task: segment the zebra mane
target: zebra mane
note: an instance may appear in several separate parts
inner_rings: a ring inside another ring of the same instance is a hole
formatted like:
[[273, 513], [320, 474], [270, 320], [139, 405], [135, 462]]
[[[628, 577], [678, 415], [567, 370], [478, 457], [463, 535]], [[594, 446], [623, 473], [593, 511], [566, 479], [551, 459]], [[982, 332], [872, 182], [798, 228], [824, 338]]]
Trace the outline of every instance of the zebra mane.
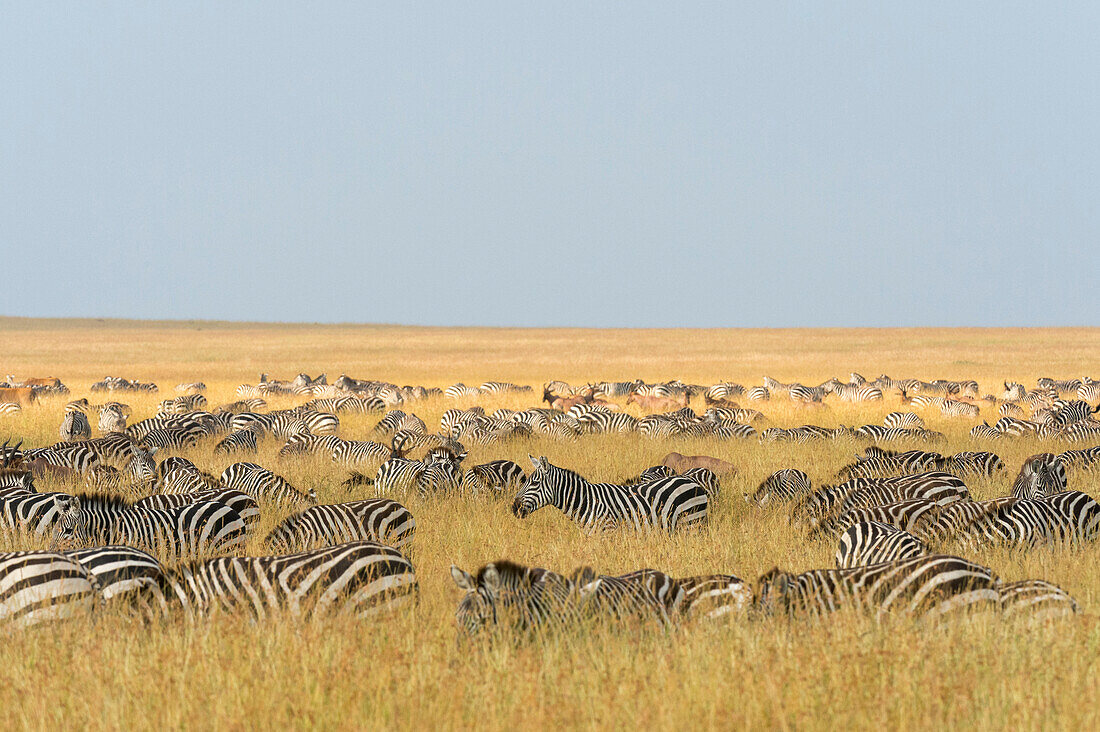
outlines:
[[81, 508], [85, 509], [92, 508], [98, 508], [110, 510], [125, 510], [131, 508], [136, 502], [125, 497], [114, 495], [110, 495], [99, 493], [77, 493], [72, 495], [72, 497], [79, 500]]
[[501, 578], [501, 584], [508, 586], [516, 586], [523, 582], [529, 577], [529, 572], [538, 568], [532, 568], [507, 560], [499, 560], [487, 564], [481, 567], [477, 573], [476, 578], [478, 585], [482, 585], [486, 572], [489, 567], [493, 567]]

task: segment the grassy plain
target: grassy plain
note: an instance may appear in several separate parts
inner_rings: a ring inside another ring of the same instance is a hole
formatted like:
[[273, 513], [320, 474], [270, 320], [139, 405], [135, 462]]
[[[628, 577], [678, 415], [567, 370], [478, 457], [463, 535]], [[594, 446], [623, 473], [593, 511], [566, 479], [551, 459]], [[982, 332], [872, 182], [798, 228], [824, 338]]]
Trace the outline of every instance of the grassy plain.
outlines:
[[[528, 451], [598, 479], [624, 478], [657, 461], [669, 450], [723, 457], [738, 465], [739, 477], [726, 482], [706, 530], [683, 536], [617, 533], [587, 538], [552, 507], [521, 521], [511, 515], [508, 501], [458, 497], [404, 500], [419, 524], [411, 552], [422, 588], [419, 606], [382, 623], [252, 624], [243, 618], [221, 616], [193, 627], [173, 622], [145, 629], [114, 616], [6, 637], [0, 645], [0, 682], [8, 725], [35, 728], [68, 726], [242, 728], [294, 725], [328, 728], [543, 728], [563, 725], [604, 728], [861, 727], [1096, 728], [1100, 720], [1093, 700], [1100, 689], [1100, 550], [1095, 546], [983, 552], [975, 556], [1008, 581], [1038, 576], [1062, 585], [1078, 599], [1083, 613], [1057, 625], [1012, 625], [982, 616], [948, 627], [842, 616], [822, 622], [736, 619], [666, 631], [644, 627], [578, 632], [528, 642], [459, 646], [451, 616], [460, 595], [447, 572], [452, 562], [470, 570], [499, 557], [566, 571], [585, 563], [609, 574], [650, 566], [678, 575], [726, 571], [750, 580], [775, 565], [796, 571], [831, 565], [834, 545], [806, 540], [781, 507], [757, 510], [740, 497], [780, 467], [801, 467], [819, 484], [852, 458], [859, 444], [761, 447], [755, 440], [720, 443], [607, 436], [566, 443], [543, 441], [469, 450], [471, 463], [507, 456], [525, 465]], [[763, 376], [814, 383], [855, 370], [868, 377], [976, 378], [985, 392], [996, 392], [1004, 378], [1032, 385], [1036, 377], [1094, 375], [1100, 359], [1100, 329], [986, 330], [531, 330], [0, 319], [0, 369], [18, 376], [60, 376], [77, 398], [105, 374], [156, 381], [160, 395], [130, 398], [135, 420], [152, 414], [180, 381], [204, 380], [211, 405], [232, 401], [237, 384], [254, 383], [261, 370], [283, 379], [303, 371], [437, 386], [497, 379], [537, 385], [554, 378], [575, 382], [634, 378], [759, 384]], [[279, 461], [275, 440], [267, 441], [257, 460], [330, 502], [352, 498], [339, 487], [343, 471], [313, 457]], [[890, 396], [884, 404], [806, 412], [776, 399], [761, 408], [775, 425], [876, 423], [900, 405]], [[973, 423], [927, 413], [926, 423], [950, 437], [942, 452], [994, 448], [1014, 473], [1025, 456], [1043, 449], [1032, 441], [978, 445], [966, 435]], [[33, 446], [54, 443], [64, 399], [0, 418], [0, 438], [17, 435]], [[341, 415], [341, 436], [364, 439], [376, 418]], [[981, 498], [1007, 494], [1012, 475], [969, 484]], [[411, 407], [432, 426], [453, 402], [436, 398]], [[531, 407], [537, 396], [482, 399], [485, 409]], [[216, 474], [231, 461], [210, 456], [209, 446], [187, 455]], [[1071, 486], [1099, 496], [1096, 483], [1083, 479]], [[259, 537], [282, 516], [267, 510]]]

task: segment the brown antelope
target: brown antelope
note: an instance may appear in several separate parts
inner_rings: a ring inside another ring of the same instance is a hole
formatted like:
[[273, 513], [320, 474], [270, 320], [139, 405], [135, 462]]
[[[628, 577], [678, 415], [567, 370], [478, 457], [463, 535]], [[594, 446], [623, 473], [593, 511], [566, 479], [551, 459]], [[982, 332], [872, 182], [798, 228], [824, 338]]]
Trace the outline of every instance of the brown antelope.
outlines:
[[671, 452], [662, 460], [661, 464], [670, 468], [678, 474], [682, 474], [686, 471], [695, 468], [707, 468], [717, 475], [726, 474], [736, 472], [736, 468], [733, 464], [715, 457], [702, 455], [686, 456], [676, 452]]
[[677, 397], [667, 397], [647, 395], [643, 395], [633, 392], [628, 397], [626, 401], [627, 405], [636, 404], [644, 411], [652, 413], [673, 411], [688, 406], [688, 398], [686, 392], [681, 394]]
[[32, 387], [4, 387], [0, 389], [0, 402], [16, 403], [22, 406], [27, 406], [33, 404], [37, 395]]

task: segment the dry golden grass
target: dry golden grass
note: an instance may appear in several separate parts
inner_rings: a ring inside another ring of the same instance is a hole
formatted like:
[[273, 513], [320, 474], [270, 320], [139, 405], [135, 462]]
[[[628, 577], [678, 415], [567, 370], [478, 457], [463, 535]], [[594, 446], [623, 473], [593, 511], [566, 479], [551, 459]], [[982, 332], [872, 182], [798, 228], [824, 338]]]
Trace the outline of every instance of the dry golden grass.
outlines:
[[[717, 455], [736, 463], [741, 475], [726, 484], [705, 531], [675, 536], [621, 533], [586, 538], [554, 508], [544, 509], [523, 522], [513, 517], [507, 502], [463, 497], [404, 500], [419, 524], [411, 552], [422, 590], [419, 606], [380, 623], [252, 624], [240, 617], [220, 617], [193, 627], [180, 623], [143, 629], [115, 616], [7, 637], [0, 648], [0, 680], [9, 724], [39, 729], [78, 724], [99, 727], [439, 727], [837, 727], [1096, 727], [1098, 715], [1090, 702], [1099, 688], [1100, 551], [1095, 547], [986, 552], [974, 556], [1008, 580], [1041, 577], [1066, 587], [1081, 603], [1082, 615], [1056, 625], [1009, 625], [985, 616], [947, 627], [844, 616], [818, 622], [736, 619], [664, 632], [652, 627], [578, 631], [526, 643], [458, 646], [452, 616], [459, 594], [448, 576], [451, 562], [468, 569], [500, 557], [566, 571], [585, 563], [611, 574], [650, 565], [676, 575], [726, 571], [750, 580], [775, 564], [795, 571], [832, 564], [833, 545], [807, 541], [779, 507], [759, 511], [739, 498], [778, 467], [801, 466], [818, 484], [851, 458], [858, 444], [762, 447], [754, 441], [719, 443], [606, 436], [567, 443], [544, 441], [469, 450], [471, 463], [504, 456], [525, 464], [528, 451], [598, 479], [622, 478], [658, 461], [669, 450]], [[88, 395], [88, 385], [108, 374], [158, 382], [160, 395], [122, 398], [143, 418], [182, 381], [205, 380], [211, 405], [234, 400], [234, 389], [265, 371], [280, 378], [323, 372], [431, 385], [501, 379], [536, 385], [554, 377], [574, 382], [634, 378], [759, 383], [763, 375], [812, 383], [856, 369], [869, 377], [975, 378], [990, 392], [1006, 378], [1032, 384], [1039, 375], [1066, 377], [1092, 373], [1100, 355], [1100, 330], [736, 330], [624, 331], [448, 329], [392, 327], [0, 320], [0, 345], [5, 373], [62, 377], [76, 397]], [[279, 461], [270, 439], [257, 460], [328, 502], [350, 498], [339, 486], [343, 471], [314, 458]], [[776, 425], [876, 423], [899, 405], [889, 398], [883, 405], [803, 412], [777, 400], [762, 407]], [[0, 418], [0, 436], [22, 435], [30, 446], [55, 442], [64, 399]], [[966, 435], [972, 423], [926, 414], [928, 425], [949, 434], [946, 450], [978, 449]], [[1012, 471], [1040, 445], [1024, 442], [994, 446]], [[341, 435], [363, 439], [376, 418], [342, 415]], [[436, 398], [412, 408], [432, 426], [452, 403]], [[980, 498], [1006, 494], [1012, 477], [970, 484]], [[485, 408], [530, 406], [538, 396], [482, 399]], [[209, 456], [208, 449], [188, 456], [215, 473], [232, 461]], [[282, 515], [268, 510], [259, 537]], [[1084, 478], [1072, 487], [1099, 494]]]

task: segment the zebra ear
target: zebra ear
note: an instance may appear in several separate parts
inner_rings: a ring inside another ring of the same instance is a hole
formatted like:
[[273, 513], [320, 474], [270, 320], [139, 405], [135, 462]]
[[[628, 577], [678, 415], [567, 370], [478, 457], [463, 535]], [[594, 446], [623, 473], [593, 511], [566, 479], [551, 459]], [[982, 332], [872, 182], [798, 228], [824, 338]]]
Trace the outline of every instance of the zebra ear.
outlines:
[[543, 469], [550, 467], [549, 460], [544, 456], [539, 457], [539, 467]]
[[451, 565], [451, 574], [455, 583], [459, 588], [469, 592], [476, 590], [476, 582], [470, 574], [454, 565]]
[[500, 587], [501, 579], [499, 572], [494, 565], [490, 564], [485, 567], [482, 576], [482, 582], [489, 591], [494, 593], [498, 591]]
[[536, 470], [540, 468], [540, 461], [530, 454], [528, 456], [532, 464]]
[[598, 578], [593, 581], [586, 583], [578, 588], [578, 596], [582, 604], [591, 600], [596, 594], [602, 581], [603, 580]]
[[579, 588], [592, 582], [597, 578], [596, 572], [590, 567], [586, 566], [575, 569], [572, 575], [571, 580], [575, 586]]

